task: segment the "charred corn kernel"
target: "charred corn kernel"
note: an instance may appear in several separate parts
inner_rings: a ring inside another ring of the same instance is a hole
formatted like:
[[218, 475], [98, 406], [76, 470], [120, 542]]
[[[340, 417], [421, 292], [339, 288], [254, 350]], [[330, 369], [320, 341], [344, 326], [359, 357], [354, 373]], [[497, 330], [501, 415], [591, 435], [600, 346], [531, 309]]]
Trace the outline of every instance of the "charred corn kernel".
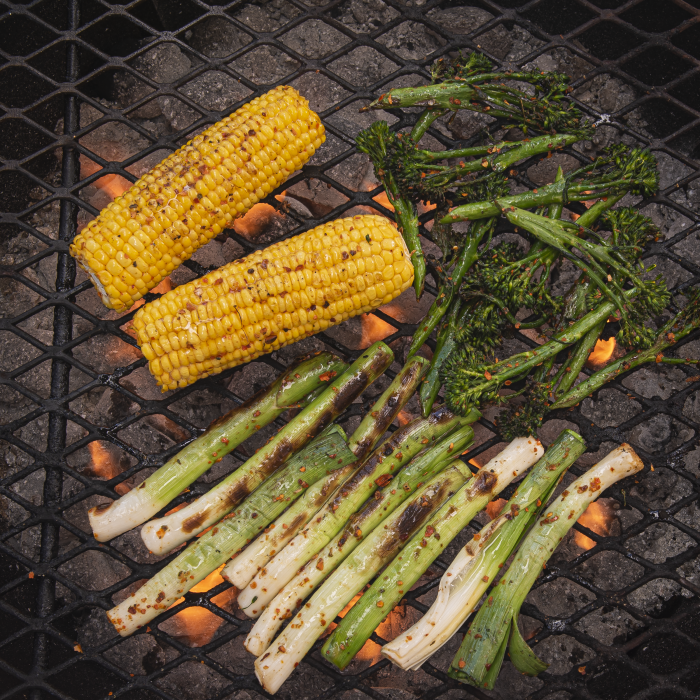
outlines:
[[203, 245], [218, 234], [238, 216], [243, 214], [308, 160], [325, 139], [323, 126], [304, 98], [292, 87], [280, 86], [248, 103], [189, 142], [140, 179], [125, 193], [105, 208], [73, 241], [70, 251], [91, 279], [105, 306], [120, 311], [126, 310]]
[[[185, 386], [199, 379], [249, 361], [386, 303], [411, 286], [414, 273], [408, 250], [400, 234], [387, 218], [367, 215], [336, 220], [237, 260], [202, 278], [182, 285], [140, 308], [132, 319], [138, 342], [153, 374], [163, 391]], [[391, 261], [388, 265], [379, 253], [374, 251], [375, 244], [378, 251], [391, 251]]]

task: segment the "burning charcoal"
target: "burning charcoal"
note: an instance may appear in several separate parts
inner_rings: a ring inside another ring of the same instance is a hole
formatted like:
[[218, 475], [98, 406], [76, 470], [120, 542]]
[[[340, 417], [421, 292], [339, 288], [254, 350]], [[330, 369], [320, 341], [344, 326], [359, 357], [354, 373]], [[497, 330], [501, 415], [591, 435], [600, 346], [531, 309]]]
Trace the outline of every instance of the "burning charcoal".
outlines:
[[191, 259], [206, 268], [212, 270], [222, 267], [226, 262], [223, 256], [222, 244], [216, 240], [212, 240], [200, 248], [192, 255]]
[[627, 597], [630, 604], [639, 610], [647, 614], [654, 616], [664, 616], [664, 612], [671, 601], [679, 596], [683, 590], [677, 582], [668, 579], [658, 578], [647, 583], [631, 592]]
[[233, 16], [257, 32], [268, 32], [277, 30], [299, 14], [299, 10], [286, 0], [257, 0], [246, 4]]
[[110, 426], [123, 419], [135, 411], [138, 411], [138, 405], [122, 393], [108, 388], [102, 395], [95, 409], [94, 421], [101, 425]]
[[[266, 363], [254, 361], [243, 365], [242, 369], [236, 372], [229, 382], [228, 389], [242, 399], [248, 399], [255, 393], [272, 382], [276, 375], [275, 370]], [[294, 349], [298, 345], [293, 345], [289, 347]]]
[[104, 590], [112, 586], [129, 575], [130, 570], [115, 559], [102, 552], [94, 550], [87, 550], [58, 567], [61, 574], [82, 588], [91, 591], [99, 591]]
[[512, 30], [508, 30], [502, 23], [493, 28], [479, 36], [479, 44], [487, 51], [496, 57], [506, 62], [517, 62], [545, 43], [517, 24], [514, 25]]
[[225, 264], [233, 261], [245, 256], [245, 250], [234, 238], [230, 237], [223, 243], [221, 253]]
[[[5, 372], [15, 370], [41, 354], [40, 350], [12, 333], [6, 331], [0, 333], [0, 370]], [[48, 396], [51, 368], [51, 362], [44, 362], [17, 377], [17, 382], [32, 392], [41, 396]], [[31, 405], [31, 400], [6, 385], [1, 385], [0, 390], [1, 412], [4, 408], [15, 407], [22, 407]], [[52, 335], [51, 331], [34, 330], [32, 334], [41, 342], [48, 346], [52, 346]]]
[[192, 65], [190, 60], [176, 44], [164, 43], [157, 46], [138, 57], [134, 62], [134, 67], [148, 77], [159, 83], [174, 83], [188, 73]]
[[667, 414], [658, 414], [629, 430], [630, 441], [637, 444], [648, 453], [655, 453], [660, 452], [667, 453], [675, 449], [693, 437], [694, 431]]
[[557, 676], [564, 675], [574, 668], [579, 667], [595, 656], [593, 650], [567, 635], [556, 634], [549, 637], [536, 645], [533, 650], [542, 661], [549, 664], [548, 673]]
[[596, 554], [575, 568], [575, 572], [592, 582], [596, 586], [606, 591], [613, 591], [620, 590], [631, 584], [644, 574], [644, 568], [631, 560], [612, 550], [606, 550]]
[[577, 432], [578, 428], [574, 423], [568, 421], [557, 419], [546, 421], [539, 429], [537, 432], [537, 436], [546, 447], [552, 444], [564, 430], [569, 429]]
[[[660, 364], [652, 367], [643, 367], [621, 381], [624, 386], [646, 398], [655, 398], [668, 399], [674, 394], [687, 386], [685, 373], [680, 369]], [[686, 414], [690, 417], [690, 413]]]
[[527, 174], [530, 179], [536, 185], [541, 185], [550, 184], [554, 182], [559, 166], [566, 173], [580, 167], [579, 161], [572, 156], [566, 154], [558, 153], [549, 158], [544, 159], [527, 169]]
[[493, 15], [485, 10], [477, 7], [466, 7], [462, 6], [442, 8], [439, 6], [428, 12], [427, 17], [441, 26], [451, 33], [458, 34], [469, 34], [476, 29], [493, 19]]
[[354, 0], [341, 6], [343, 11], [339, 21], [356, 33], [367, 33], [371, 32], [387, 23], [398, 15], [397, 11], [380, 0]]
[[362, 87], [366, 87], [378, 82], [399, 68], [396, 64], [374, 49], [369, 47], [359, 47], [330, 63], [331, 69], [338, 75], [352, 84]]
[[573, 93], [582, 102], [589, 105], [601, 113], [610, 114], [617, 112], [635, 99], [636, 95], [634, 89], [619, 79], [608, 74], [600, 74], [585, 83]]
[[574, 623], [574, 627], [580, 631], [591, 636], [604, 645], [623, 644], [643, 629], [643, 625], [633, 617], [623, 610], [606, 606], [590, 613], [580, 620]]
[[227, 679], [205, 664], [193, 661], [185, 661], [158, 678], [155, 682], [157, 686], [163, 690], [184, 700], [200, 700], [201, 698], [217, 696], [229, 683]]
[[598, 392], [597, 400], [589, 398], [584, 400], [581, 405], [581, 413], [601, 428], [620, 425], [631, 419], [642, 410], [639, 403], [626, 397], [620, 392], [614, 389], [604, 389]]
[[379, 37], [378, 41], [403, 59], [423, 59], [436, 51], [445, 44], [445, 39], [431, 30], [425, 25], [416, 22], [406, 21]]
[[240, 56], [228, 66], [234, 70], [254, 82], [261, 85], [267, 85], [279, 82], [298, 68], [300, 64], [289, 55], [275, 48], [267, 46], [262, 46]]
[[181, 92], [192, 100], [206, 109], [216, 112], [232, 111], [234, 104], [248, 95], [250, 91], [226, 73], [211, 70], [193, 79], [181, 88]]
[[196, 26], [188, 43], [194, 49], [211, 58], [222, 58], [236, 52], [251, 41], [251, 37], [237, 29], [234, 25], [220, 17], [213, 17], [200, 23]]
[[259, 246], [265, 245], [278, 239], [296, 226], [296, 222], [266, 203], [257, 203], [244, 216], [236, 219], [233, 226], [237, 233]]
[[295, 199], [303, 204], [312, 214], [313, 218], [321, 218], [331, 212], [332, 210], [348, 201], [348, 198], [333, 188], [328, 186], [322, 181], [313, 178], [311, 179], [302, 181], [293, 185], [286, 190], [287, 197]]

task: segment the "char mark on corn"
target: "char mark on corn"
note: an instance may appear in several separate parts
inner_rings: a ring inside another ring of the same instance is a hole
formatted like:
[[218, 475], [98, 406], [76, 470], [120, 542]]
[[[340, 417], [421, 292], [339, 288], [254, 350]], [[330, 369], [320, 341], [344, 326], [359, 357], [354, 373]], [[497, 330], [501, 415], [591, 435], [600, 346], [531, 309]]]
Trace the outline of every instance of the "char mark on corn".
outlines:
[[141, 178], [125, 193], [105, 208], [73, 241], [69, 250], [91, 279], [106, 307], [120, 311], [126, 310], [195, 252], [303, 166], [325, 139], [320, 118], [309, 108], [307, 100], [291, 87], [279, 86], [243, 106], [190, 141]]
[[333, 221], [249, 255], [195, 281], [182, 285], [140, 308], [135, 315], [133, 323], [141, 349], [148, 361], [150, 370], [164, 391], [185, 386], [199, 379], [249, 361], [387, 303], [409, 287], [413, 279], [413, 270], [405, 243], [396, 228], [385, 217], [366, 215]]

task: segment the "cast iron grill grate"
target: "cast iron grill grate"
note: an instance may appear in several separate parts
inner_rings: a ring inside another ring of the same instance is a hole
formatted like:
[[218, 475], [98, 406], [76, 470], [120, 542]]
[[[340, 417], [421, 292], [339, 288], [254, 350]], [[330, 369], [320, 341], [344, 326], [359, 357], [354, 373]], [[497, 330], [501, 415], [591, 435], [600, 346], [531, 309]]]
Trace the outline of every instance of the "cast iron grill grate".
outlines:
[[[246, 370], [240, 367], [163, 397], [150, 395], [136, 379], [146, 362], [130, 353], [129, 314], [117, 318], [99, 306], [88, 282], [78, 276], [67, 250], [79, 222], [97, 213], [84, 194], [110, 175], [132, 180], [165, 152], [278, 81], [310, 89], [328, 131], [328, 142], [302, 174], [284, 184], [287, 190], [308, 180], [326, 184], [335, 197], [304, 220], [297, 209], [284, 208], [284, 237], [363, 206], [388, 213], [376, 199], [381, 189], [347, 181], [353, 138], [366, 123], [356, 110], [388, 84], [426, 78], [432, 60], [461, 48], [482, 49], [497, 62], [572, 70], [576, 100], [600, 125], [600, 142], [589, 144], [591, 154], [614, 134], [649, 145], [661, 160], [663, 189], [647, 205], [669, 233], [647, 253], [679, 291], [700, 279], [700, 130], [700, 13], [694, 0], [502, 0], [400, 2], [396, 0], [283, 0], [251, 2], [48, 0], [11, 3], [1, 0], [0, 13], [0, 235], [3, 306], [0, 390], [6, 409], [0, 431], [3, 532], [0, 536], [0, 698], [98, 698], [257, 697], [262, 694], [241, 644], [249, 626], [222, 602], [227, 584], [194, 594], [129, 641], [113, 636], [102, 622], [114, 594], [151, 575], [160, 565], [124, 536], [107, 545], [94, 542], [82, 517], [91, 498], [113, 497], [122, 482], [176, 453], [178, 443], [201, 430], [208, 405], [229, 406], [242, 400], [234, 381]], [[639, 382], [616, 381], [583, 406], [553, 416], [552, 431], [573, 423], [594, 452], [626, 439], [656, 471], [606, 493], [629, 514], [620, 533], [603, 538], [579, 524], [576, 529], [597, 543], [578, 557], [556, 560], [539, 582], [536, 593], [551, 590], [548, 606], [529, 603], [523, 610], [536, 633], [532, 642], [551, 645], [557, 663], [536, 682], [509, 675], [497, 689], [502, 697], [631, 699], [692, 698], [700, 689], [700, 473], [695, 449], [700, 417], [696, 402], [700, 378], [686, 367], [663, 377], [668, 386]], [[399, 697], [387, 661], [341, 675], [314, 652], [281, 695], [326, 698], [341, 693]], [[176, 613], [197, 605], [224, 621], [206, 645], [195, 648], [163, 629]], [[492, 696], [449, 680], [441, 666], [430, 664], [401, 682], [423, 696]], [[128, 126], [135, 147], [127, 155], [91, 151], [95, 133], [114, 124]], [[175, 47], [190, 63], [181, 73], [143, 74], [144, 56], [165, 45]], [[118, 473], [97, 479], [84, 469], [87, 446], [96, 441], [120, 463]], [[631, 620], [625, 635], [602, 641], [585, 622], [596, 615]], [[380, 311], [373, 314], [392, 328], [386, 340], [399, 349], [416, 327]], [[115, 414], [107, 423], [86, 410], [92, 397], [109, 395]], [[149, 103], [173, 114], [168, 133], [148, 126]], [[485, 452], [500, 443], [494, 424], [483, 420], [481, 443], [469, 458]], [[406, 608], [427, 609], [420, 599], [438, 583], [436, 576], [408, 595]], [[348, 358], [358, 355], [340, 334], [328, 333], [322, 341]], [[260, 56], [281, 57], [279, 75], [260, 76]], [[229, 238], [246, 253], [267, 243], [229, 231]], [[353, 71], [355, 52], [368, 52], [378, 70]], [[594, 94], [603, 85], [614, 86], [610, 108], [602, 109]], [[437, 127], [430, 136], [450, 148], [454, 132]], [[517, 178], [530, 187], [535, 162], [521, 165]], [[415, 113], [389, 116], [396, 129], [412, 124]], [[97, 587], [91, 574], [106, 566], [113, 576]], [[286, 359], [263, 358], [261, 364], [279, 371]], [[695, 335], [684, 342], [687, 354], [700, 353]], [[225, 28], [224, 39], [211, 49], [214, 27]], [[208, 268], [189, 260], [185, 267], [198, 276]], [[142, 427], [156, 442], [132, 439]], [[608, 583], [599, 577], [601, 560], [608, 562]], [[127, 659], [134, 658], [142, 665], [132, 674]]]

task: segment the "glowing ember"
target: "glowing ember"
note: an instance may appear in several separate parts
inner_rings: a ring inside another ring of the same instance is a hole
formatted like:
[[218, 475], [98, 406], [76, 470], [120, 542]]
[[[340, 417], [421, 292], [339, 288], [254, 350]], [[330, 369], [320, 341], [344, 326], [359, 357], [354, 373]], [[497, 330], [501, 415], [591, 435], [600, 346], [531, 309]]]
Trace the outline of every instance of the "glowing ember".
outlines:
[[363, 349], [368, 347], [372, 344], [389, 336], [395, 332], [395, 328], [389, 324], [372, 314], [365, 314], [361, 316], [362, 330], [362, 337], [359, 348]]
[[[578, 522], [597, 534], [603, 536], [609, 536], [614, 518], [614, 510], [607, 502], [599, 500], [590, 504], [585, 512], [579, 518]], [[579, 532], [575, 531], [574, 538], [575, 544], [582, 549], [587, 550], [591, 549], [596, 544], [593, 540]]]
[[124, 193], [131, 187], [132, 183], [119, 175], [115, 174], [108, 174], [98, 179], [93, 185], [104, 192], [113, 200]]
[[480, 469], [484, 465], [476, 458], [472, 458], [468, 460], [468, 463], [474, 466], [478, 469]]
[[[200, 647], [209, 643], [224, 620], [215, 614], [202, 607], [190, 607], [180, 612], [167, 621], [167, 632], [173, 636], [180, 637], [189, 647]], [[195, 593], [200, 593], [208, 591], [224, 581], [220, 574], [222, 566], [193, 587], [191, 591]], [[185, 599], [180, 598], [171, 607], [178, 605]]]
[[381, 192], [372, 199], [388, 210], [394, 213], [394, 206], [390, 202], [386, 193], [387, 192]]
[[[117, 450], [109, 442], [94, 441], [88, 444], [88, 449], [90, 453], [91, 463], [86, 471], [92, 476], [99, 477], [109, 480], [119, 475], [127, 465], [123, 463]], [[130, 486], [125, 483], [120, 483], [115, 488], [116, 492], [122, 495], [130, 490]]]
[[491, 520], [495, 519], [500, 513], [503, 507], [507, 501], [502, 498], [498, 498], [488, 503], [485, 510], [488, 516]]
[[256, 204], [242, 217], [235, 219], [234, 224], [234, 228], [237, 233], [250, 240], [256, 240], [265, 230], [274, 225], [275, 219], [282, 219], [283, 215], [270, 205], [263, 203]]
[[599, 339], [596, 344], [587, 361], [587, 364], [594, 369], [598, 369], [606, 365], [612, 356], [616, 346], [616, 342], [614, 336], [606, 340]]

